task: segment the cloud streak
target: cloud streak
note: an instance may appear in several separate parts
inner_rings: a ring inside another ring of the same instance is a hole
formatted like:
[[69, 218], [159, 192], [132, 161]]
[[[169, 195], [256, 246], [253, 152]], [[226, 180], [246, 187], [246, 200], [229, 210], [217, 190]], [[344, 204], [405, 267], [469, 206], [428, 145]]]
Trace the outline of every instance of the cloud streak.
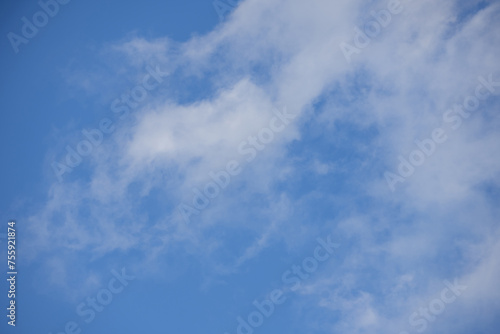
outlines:
[[[301, 297], [293, 302], [304, 323], [326, 332], [362, 333], [403, 329], [413, 308], [436, 292], [444, 278], [456, 277], [478, 295], [494, 289], [494, 280], [481, 278], [481, 273], [495, 274], [500, 266], [493, 256], [498, 250], [497, 206], [499, 179], [499, 98], [493, 95], [475, 108], [474, 114], [436, 150], [394, 194], [387, 186], [384, 171], [392, 170], [401, 152], [415, 151], [415, 140], [429, 137], [429, 131], [442, 125], [443, 117], [463, 115], [446, 111], [458, 101], [462, 101], [479, 75], [498, 71], [500, 5], [495, 2], [473, 2], [477, 6], [464, 8], [462, 1], [405, 1], [405, 9], [348, 64], [339, 45], [352, 37], [353, 27], [362, 25], [376, 11], [387, 7], [387, 2], [335, 1], [242, 1], [229, 18], [209, 33], [180, 43], [165, 39], [149, 40], [138, 36], [113, 46], [124, 55], [123, 63], [139, 67], [153, 59], [171, 73], [157, 93], [132, 115], [133, 122], [118, 125], [113, 138], [91, 155], [91, 165], [72, 180], [51, 186], [39, 210], [29, 213], [32, 261], [65, 248], [71, 255], [56, 255], [66, 262], [84, 252], [92, 259], [103, 259], [117, 252], [138, 254], [134, 271], [154, 275], [158, 260], [180, 249], [208, 272], [207, 276], [227, 277], [245, 268], [250, 259], [257, 259], [274, 243], [286, 254], [319, 232], [334, 231], [347, 241], [344, 260], [337, 268], [332, 265], [301, 290]], [[226, 170], [228, 162], [238, 157], [238, 145], [270, 126], [275, 106], [285, 106], [296, 118], [224, 189], [192, 224], [187, 224], [177, 209], [179, 203], [192, 203], [192, 189], [211, 182], [210, 172]], [[460, 307], [451, 306], [445, 311], [455, 315], [472, 310], [479, 298], [464, 296]], [[482, 95], [494, 87], [495, 78], [484, 78]], [[443, 327], [455, 328], [451, 316], [443, 315], [439, 320]], [[493, 312], [499, 308], [492, 299], [484, 301]], [[316, 317], [299, 311], [309, 307], [318, 312]], [[197, 95], [182, 95], [182, 91], [195, 87]], [[331, 321], [318, 321], [332, 314]]]

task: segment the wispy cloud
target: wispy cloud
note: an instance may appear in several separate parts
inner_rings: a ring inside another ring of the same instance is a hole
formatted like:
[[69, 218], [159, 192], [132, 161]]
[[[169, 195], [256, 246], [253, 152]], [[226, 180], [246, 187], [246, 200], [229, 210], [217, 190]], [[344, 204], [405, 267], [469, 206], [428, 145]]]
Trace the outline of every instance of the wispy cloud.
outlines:
[[[443, 145], [393, 194], [383, 176], [386, 170], [394, 167], [400, 154], [414, 150], [416, 140], [424, 138], [441, 123], [443, 112], [474, 90], [478, 76], [498, 71], [499, 37], [497, 30], [500, 5], [496, 2], [484, 2], [478, 7], [464, 9], [462, 1], [404, 1], [405, 10], [348, 64], [338, 44], [352, 37], [353, 28], [369, 19], [371, 11], [387, 5], [377, 0], [367, 5], [360, 1], [271, 1], [243, 1], [226, 20], [209, 33], [178, 44], [164, 38], [150, 40], [136, 35], [111, 47], [123, 54], [122, 64], [132, 64], [134, 75], [143, 65], [156, 62], [171, 73], [165, 85], [132, 115], [133, 121], [118, 125], [113, 140], [106, 141], [91, 158], [92, 163], [72, 180], [51, 186], [39, 210], [28, 213], [32, 235], [31, 258], [38, 261], [47, 252], [64, 262], [72, 258], [67, 253], [84, 253], [93, 260], [136, 251], [136, 265], [153, 275], [157, 259], [177, 249], [210, 266], [207, 276], [230, 275], [239, 271], [279, 239], [289, 253], [291, 245], [305, 243], [316, 231], [333, 231], [347, 242], [343, 263], [329, 266], [302, 290], [302, 297], [294, 302], [298, 310], [308, 307], [334, 315], [331, 321], [318, 325], [316, 317], [304, 315], [306, 322], [324, 330], [358, 333], [405, 329], [408, 316], [420, 302], [430, 301], [445, 279], [456, 277], [470, 289], [465, 297], [450, 307], [450, 313], [470, 312], [479, 299], [495, 289], [494, 278], [500, 267], [493, 255], [498, 253], [497, 207], [500, 164], [497, 110], [500, 100], [492, 95]], [[193, 188], [210, 181], [209, 172], [226, 168], [227, 162], [239, 157], [237, 145], [267, 126], [276, 106], [284, 106], [297, 117], [190, 225], [177, 212], [178, 203], [191, 201]], [[182, 89], [196, 87], [196, 95], [183, 95]], [[452, 318], [444, 315], [438, 322], [451, 326]], [[493, 297], [483, 302], [498, 310]]]

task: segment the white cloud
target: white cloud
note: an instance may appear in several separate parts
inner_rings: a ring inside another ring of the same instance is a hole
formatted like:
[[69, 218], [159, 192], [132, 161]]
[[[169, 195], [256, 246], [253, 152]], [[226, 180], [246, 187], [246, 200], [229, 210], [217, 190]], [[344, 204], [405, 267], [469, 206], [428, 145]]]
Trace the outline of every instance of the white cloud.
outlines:
[[[495, 207], [481, 188], [485, 183], [498, 187], [499, 175], [497, 98], [492, 97], [439, 147], [437, 152], [393, 195], [379, 172], [391, 166], [397, 167], [397, 155], [408, 155], [415, 148], [414, 139], [428, 137], [434, 127], [441, 126], [443, 113], [475, 90], [478, 75], [486, 76], [498, 69], [499, 36], [496, 29], [500, 7], [499, 3], [489, 3], [486, 8], [462, 20], [457, 1], [404, 2], [405, 10], [348, 65], [338, 45], [352, 37], [353, 27], [369, 20], [369, 10], [385, 8], [385, 2], [374, 2], [366, 9], [361, 1], [248, 1], [242, 3], [227, 22], [205, 36], [195, 37], [180, 46], [164, 39], [150, 41], [137, 37], [113, 47], [127, 55], [134, 66], [154, 61], [168, 66], [177, 80], [197, 78], [211, 87], [192, 102], [178, 101], [174, 93], [161, 93], [135, 114], [136, 125], [123, 124], [113, 139], [104, 144], [107, 153], [94, 156], [89, 181], [73, 182], [53, 186], [42, 209], [33, 215], [30, 224], [35, 234], [32, 252], [60, 247], [79, 251], [86, 250], [99, 257], [115, 250], [141, 249], [141, 241], [154, 242], [154, 250], [146, 262], [177, 245], [187, 245], [188, 252], [213, 265], [219, 273], [233, 272], [234, 266], [257, 256], [271, 241], [278, 240], [279, 226], [290, 226], [284, 240], [305, 240], [317, 226], [301, 225], [290, 212], [292, 208], [306, 206], [304, 198], [341, 198], [334, 188], [327, 195], [318, 190], [300, 195], [298, 199], [273, 188], [276, 183], [304, 170], [286, 158], [294, 141], [301, 141], [312, 127], [325, 141], [338, 135], [330, 131], [339, 120], [362, 129], [376, 128], [376, 139], [366, 144], [364, 165], [351, 170], [350, 179], [365, 171], [371, 179], [356, 190], [360, 197], [369, 197], [383, 208], [360, 213], [344, 209], [351, 219], [324, 222], [327, 229], [338, 223], [337, 231], [354, 244], [339, 269], [331, 268], [327, 275], [339, 275], [335, 280], [310, 288], [332, 289], [333, 301], [316, 300], [315, 306], [340, 310], [343, 318], [335, 328], [350, 334], [390, 327], [399, 330], [414, 306], [432, 295], [445, 273], [452, 274], [453, 268], [446, 267], [441, 273], [434, 264], [451, 245], [461, 252], [473, 246], [497, 254], [496, 226]], [[191, 226], [186, 226], [175, 214], [176, 204], [190, 196], [192, 187], [201, 185], [209, 179], [208, 172], [222, 169], [229, 160], [241, 158], [237, 151], [238, 143], [267, 125], [274, 109], [283, 106], [298, 117], [286, 129], [231, 185]], [[493, 277], [499, 265], [486, 251], [473, 261], [467, 258], [457, 271], [463, 277], [471, 270], [469, 285], [481, 287], [475, 296], [484, 296], [496, 286]], [[246, 245], [227, 262], [220, 263], [215, 255], [229, 240], [213, 238], [219, 228], [250, 230], [256, 242]], [[326, 152], [305, 167], [326, 178], [347, 169], [337, 162], [332, 166]], [[376, 277], [390, 300], [381, 302], [363, 281], [370, 277], [369, 268], [377, 270]], [[151, 218], [145, 204], [153, 192], [166, 204], [158, 210], [160, 218]], [[248, 203], [256, 197], [269, 206], [249, 207]], [[425, 277], [417, 275], [418, 267], [426, 265]], [[408, 299], [398, 298], [396, 291], [405, 290]], [[394, 305], [402, 306], [401, 312], [391, 315]], [[250, 222], [248, 218], [251, 214], [264, 219]]]

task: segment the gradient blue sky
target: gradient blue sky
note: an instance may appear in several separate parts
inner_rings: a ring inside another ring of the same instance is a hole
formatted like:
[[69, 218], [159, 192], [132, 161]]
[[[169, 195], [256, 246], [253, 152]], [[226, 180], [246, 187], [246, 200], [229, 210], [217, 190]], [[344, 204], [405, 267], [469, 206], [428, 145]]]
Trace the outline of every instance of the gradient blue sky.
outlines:
[[[409, 321], [412, 315], [433, 302], [447, 286], [443, 281], [457, 281], [468, 288], [420, 333], [498, 333], [500, 326], [500, 232], [499, 228], [500, 170], [500, 81], [500, 1], [401, 1], [401, 10], [348, 61], [340, 48], [343, 42], [355, 46], [356, 27], [364, 28], [373, 18], [370, 12], [388, 11], [390, 1], [267, 0], [221, 1], [238, 5], [221, 19], [210, 1], [70, 1], [16, 53], [7, 38], [9, 31], [21, 35], [22, 17], [30, 18], [41, 9], [37, 1], [5, 1], [1, 5], [1, 137], [0, 237], [7, 229], [7, 220], [17, 219], [17, 328], [10, 327], [2, 310], [0, 333], [62, 333], [67, 322], [76, 321], [84, 333], [237, 333], [238, 319], [256, 311], [252, 301], [268, 299], [275, 288], [283, 290], [287, 300], [253, 333], [395, 333], [418, 333], [419, 327]], [[237, 161], [241, 170], [207, 207], [186, 219], [178, 208], [182, 204], [193, 206], [193, 188], [202, 189], [211, 180], [210, 173], [226, 170], [229, 161]], [[54, 162], [64, 163], [67, 146], [74, 148], [85, 138], [81, 130], [97, 129], [104, 118], [112, 121], [114, 127], [81, 163], [59, 179], [53, 171]], [[79, 304], [102, 291], [122, 268], [135, 277], [89, 324], [75, 312]], [[397, 174], [401, 156], [408, 161], [418, 142], [430, 138], [437, 127], [447, 136], [413, 173], [391, 189], [385, 178], [387, 172]], [[339, 244], [337, 250], [292, 291], [282, 277], [294, 265], [299, 265], [318, 248], [318, 238]], [[122, 118], [111, 105], [142, 83], [153, 70], [164, 73], [153, 89]], [[294, 115], [251, 160], [241, 151], [281, 113]], [[468, 117], [451, 110], [478, 92], [488, 94]], [[7, 281], [1, 280], [0, 305], [7, 305]], [[0, 239], [0, 258], [7, 258], [5, 238]], [[494, 84], [487, 88], [482, 78]]]

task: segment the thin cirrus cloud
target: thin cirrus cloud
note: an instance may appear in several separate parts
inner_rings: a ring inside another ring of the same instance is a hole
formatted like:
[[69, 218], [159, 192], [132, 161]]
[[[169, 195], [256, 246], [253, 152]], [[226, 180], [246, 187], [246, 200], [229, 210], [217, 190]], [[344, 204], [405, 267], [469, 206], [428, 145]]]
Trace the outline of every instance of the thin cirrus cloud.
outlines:
[[[163, 255], [183, 248], [191, 259], [212, 264], [213, 268], [204, 268], [209, 281], [238, 272], [247, 262], [258, 261], [264, 252], [278, 243], [287, 252], [325, 230], [344, 240], [337, 262], [330, 262], [295, 295], [290, 312], [301, 312], [304, 322], [323, 332], [334, 330], [350, 333], [375, 332], [390, 328], [396, 333], [413, 329], [407, 319], [417, 307], [428, 304], [442, 288], [442, 281], [456, 278], [468, 286], [466, 294], [428, 327], [454, 329], [453, 316], [465, 315], [471, 327], [479, 300], [491, 310], [481, 316], [488, 321], [498, 309], [495, 277], [498, 273], [498, 214], [499, 150], [498, 116], [500, 87], [454, 132], [443, 121], [442, 114], [474, 92], [479, 75], [500, 81], [498, 20], [500, 5], [494, 1], [465, 4], [460, 1], [401, 1], [404, 10], [348, 63], [339, 45], [352, 40], [355, 26], [361, 27], [372, 18], [369, 13], [387, 8], [385, 2], [337, 1], [242, 1], [229, 18], [209, 33], [176, 43], [167, 38], [149, 39], [138, 36], [104, 47], [103, 58], [114, 52], [135, 75], [147, 64], [169, 69], [165, 83], [115, 131], [89, 159], [90, 163], [62, 183], [53, 183], [41, 208], [30, 215], [32, 260], [49, 253], [59, 258], [61, 268], [83, 253], [96, 260], [118, 252], [138, 254], [132, 267], [153, 276]], [[450, 138], [392, 193], [383, 176], [386, 170], [396, 171], [399, 155], [407, 156], [416, 147], [414, 141], [428, 138], [435, 127], [443, 127]], [[209, 172], [223, 170], [229, 160], [240, 161], [242, 169], [200, 215], [187, 224], [178, 213], [178, 204], [191, 201], [194, 187], [201, 187], [210, 181]], [[246, 162], [238, 152], [238, 144], [267, 126], [275, 111], [285, 108], [296, 117], [252, 162]], [[198, 96], [183, 97], [174, 89], [176, 82], [185, 89], [198, 80], [202, 85]], [[46, 278], [52, 284], [66, 284]], [[316, 316], [303, 310], [314, 309]], [[70, 253], [58, 253], [60, 247]]]

